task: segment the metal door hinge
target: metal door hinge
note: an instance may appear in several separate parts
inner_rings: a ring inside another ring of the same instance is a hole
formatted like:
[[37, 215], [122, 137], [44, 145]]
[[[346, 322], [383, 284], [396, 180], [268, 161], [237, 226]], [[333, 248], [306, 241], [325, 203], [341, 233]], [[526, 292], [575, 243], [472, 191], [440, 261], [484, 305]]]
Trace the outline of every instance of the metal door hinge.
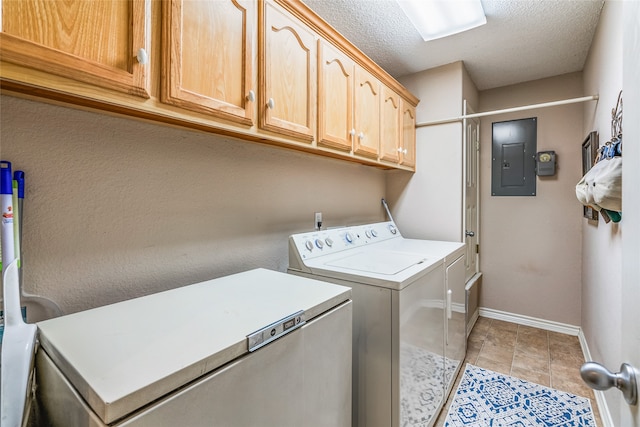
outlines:
[[479, 244], [476, 244], [476, 254], [479, 254]]

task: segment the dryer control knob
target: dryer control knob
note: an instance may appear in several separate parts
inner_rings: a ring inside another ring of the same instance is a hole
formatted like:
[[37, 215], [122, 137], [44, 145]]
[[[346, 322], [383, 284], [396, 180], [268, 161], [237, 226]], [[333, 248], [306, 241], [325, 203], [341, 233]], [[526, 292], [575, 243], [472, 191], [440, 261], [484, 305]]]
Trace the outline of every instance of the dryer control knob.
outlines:
[[353, 235], [352, 237], [351, 233], [347, 232], [345, 235], [345, 240], [349, 243], [353, 243]]
[[332, 239], [327, 237], [325, 240], [325, 242], [328, 247], [332, 247], [333, 243], [333, 240]]
[[378, 235], [377, 231], [374, 229], [371, 230], [371, 234], [373, 237], [377, 237]]
[[391, 234], [395, 235], [397, 232], [397, 230], [395, 226], [391, 224], [388, 226], [390, 233], [391, 231]]
[[307, 240], [305, 243], [305, 247], [310, 251], [314, 250], [313, 249], [313, 243], [311, 241]]
[[318, 249], [322, 249], [324, 245], [323, 241], [320, 239], [316, 239], [315, 242], [316, 247], [318, 247]]
[[371, 238], [371, 234], [370, 230], [366, 230], [365, 233], [365, 234], [367, 238]]

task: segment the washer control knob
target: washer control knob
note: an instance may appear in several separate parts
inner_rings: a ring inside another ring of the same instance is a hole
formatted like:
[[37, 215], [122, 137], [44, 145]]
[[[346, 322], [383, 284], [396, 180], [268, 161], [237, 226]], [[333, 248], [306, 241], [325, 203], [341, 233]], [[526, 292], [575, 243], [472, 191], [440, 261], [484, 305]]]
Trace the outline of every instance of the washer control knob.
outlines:
[[310, 251], [314, 250], [313, 249], [313, 243], [311, 241], [307, 240], [305, 243], [305, 247]]
[[372, 229], [371, 232], [371, 234], [374, 238], [378, 236], [378, 234], [376, 230], [374, 229]]
[[353, 243], [353, 235], [352, 237], [351, 233], [347, 232], [345, 235], [345, 240], [349, 243]]
[[322, 249], [324, 245], [323, 241], [320, 239], [316, 239], [315, 242], [315, 244], [318, 249]]
[[367, 238], [371, 238], [371, 234], [370, 230], [366, 230], [365, 233], [365, 234]]
[[390, 233], [394, 235], [398, 232], [397, 231], [396, 227], [392, 224], [391, 223], [388, 227], [390, 232], [392, 232]]
[[325, 240], [325, 242], [328, 247], [332, 247], [333, 243], [333, 240], [331, 238], [327, 237]]

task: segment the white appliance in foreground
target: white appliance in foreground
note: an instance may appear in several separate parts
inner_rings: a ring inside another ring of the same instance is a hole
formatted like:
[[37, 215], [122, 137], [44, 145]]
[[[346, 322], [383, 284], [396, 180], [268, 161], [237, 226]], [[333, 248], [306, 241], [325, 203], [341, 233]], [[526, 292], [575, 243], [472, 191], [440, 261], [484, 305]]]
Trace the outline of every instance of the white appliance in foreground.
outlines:
[[464, 359], [466, 347], [465, 324], [464, 245], [460, 243], [404, 239], [392, 221], [317, 231], [292, 235], [289, 239], [289, 273], [353, 287], [353, 426], [381, 427], [418, 426], [433, 426]]
[[41, 347], [37, 355], [37, 396], [42, 412], [38, 425], [69, 426], [201, 427], [218, 426], [248, 427], [263, 426], [351, 426], [351, 338], [352, 308], [349, 288], [262, 269], [257, 269], [38, 323]]

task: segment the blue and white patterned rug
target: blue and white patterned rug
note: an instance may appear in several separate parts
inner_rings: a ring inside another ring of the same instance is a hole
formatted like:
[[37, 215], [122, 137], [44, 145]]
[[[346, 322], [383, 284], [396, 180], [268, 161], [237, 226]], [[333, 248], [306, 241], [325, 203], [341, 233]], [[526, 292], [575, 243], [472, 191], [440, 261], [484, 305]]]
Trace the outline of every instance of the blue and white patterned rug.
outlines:
[[467, 364], [466, 368], [448, 412], [445, 422], [445, 427], [591, 427], [596, 427], [589, 399], [508, 376]]

